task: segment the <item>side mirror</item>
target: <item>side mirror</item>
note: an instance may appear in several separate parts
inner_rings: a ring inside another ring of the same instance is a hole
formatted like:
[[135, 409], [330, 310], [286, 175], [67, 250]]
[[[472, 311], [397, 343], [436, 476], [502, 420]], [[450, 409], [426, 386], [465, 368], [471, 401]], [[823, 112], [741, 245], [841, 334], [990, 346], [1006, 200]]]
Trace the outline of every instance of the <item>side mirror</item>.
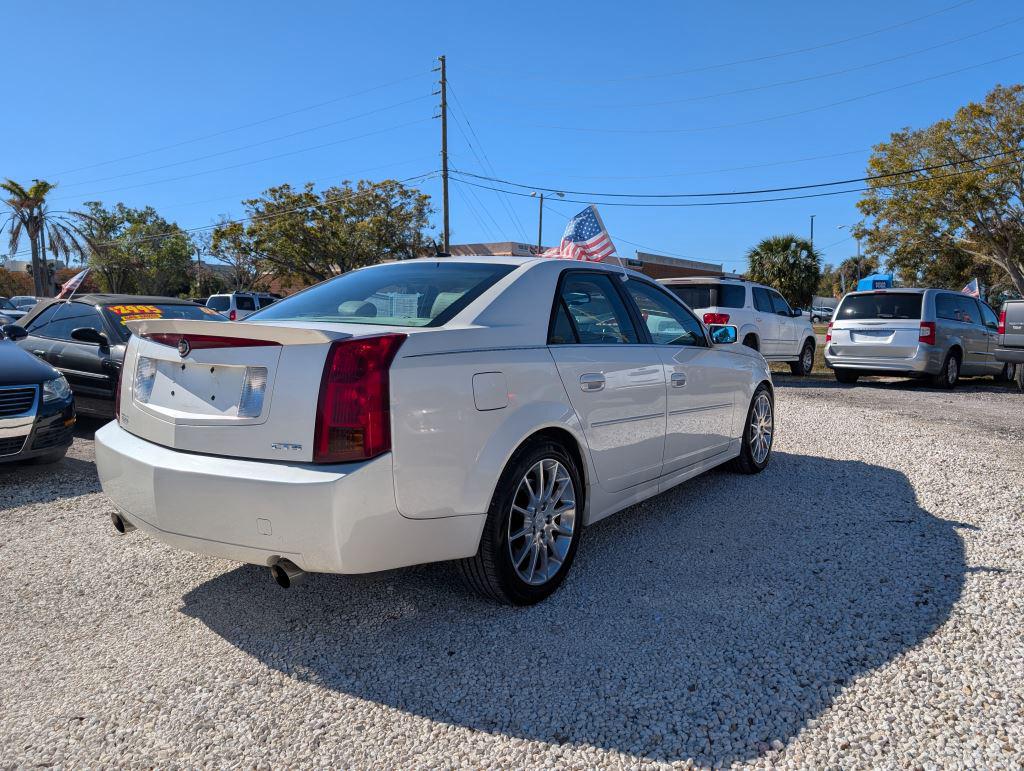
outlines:
[[16, 324], [7, 324], [2, 327], [2, 332], [6, 338], [12, 341], [17, 341], [23, 339], [28, 336], [28, 332], [22, 327]]
[[803, 315], [803, 310], [799, 308], [795, 308], [797, 309], [793, 309], [792, 313], [793, 317], [799, 317]]
[[738, 328], [734, 325], [709, 325], [712, 343], [718, 345], [733, 344], [737, 342], [738, 338]]
[[70, 335], [71, 339], [82, 343], [99, 345], [103, 347], [108, 345], [108, 339], [106, 335], [90, 327], [81, 327], [73, 330]]

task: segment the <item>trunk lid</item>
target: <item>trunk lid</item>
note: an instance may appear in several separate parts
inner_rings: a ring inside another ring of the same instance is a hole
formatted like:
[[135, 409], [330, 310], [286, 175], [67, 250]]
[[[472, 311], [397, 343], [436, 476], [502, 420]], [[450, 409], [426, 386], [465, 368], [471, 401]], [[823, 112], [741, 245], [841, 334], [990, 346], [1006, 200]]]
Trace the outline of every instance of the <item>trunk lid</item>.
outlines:
[[830, 346], [832, 355], [879, 358], [907, 358], [915, 355], [920, 342], [920, 320], [877, 319], [873, 320], [839, 321], [833, 323]]

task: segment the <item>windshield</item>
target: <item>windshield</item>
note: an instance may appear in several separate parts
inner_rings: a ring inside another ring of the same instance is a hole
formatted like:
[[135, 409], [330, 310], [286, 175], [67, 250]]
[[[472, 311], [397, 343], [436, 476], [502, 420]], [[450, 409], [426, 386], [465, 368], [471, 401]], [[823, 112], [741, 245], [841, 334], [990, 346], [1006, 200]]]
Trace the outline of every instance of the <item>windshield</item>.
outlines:
[[885, 292], [849, 295], [843, 299], [834, 318], [838, 321], [868, 319], [921, 319], [921, 313], [923, 294], [916, 293]]
[[158, 319], [189, 319], [220, 322], [228, 322], [227, 318], [207, 307], [194, 304], [115, 304], [102, 307], [104, 314], [114, 327], [126, 338], [130, 336], [130, 331], [126, 325], [128, 321]]
[[667, 284], [667, 287], [689, 307], [701, 309], [715, 307], [742, 308], [745, 303], [745, 288], [741, 285], [710, 283]]
[[0, 308], [5, 309], [14, 310], [18, 309], [8, 300], [4, 298], [0, 298]]
[[349, 272], [280, 301], [250, 316], [247, 320], [319, 321], [392, 326], [437, 326], [446, 322], [502, 277], [515, 269], [512, 265], [411, 260]]

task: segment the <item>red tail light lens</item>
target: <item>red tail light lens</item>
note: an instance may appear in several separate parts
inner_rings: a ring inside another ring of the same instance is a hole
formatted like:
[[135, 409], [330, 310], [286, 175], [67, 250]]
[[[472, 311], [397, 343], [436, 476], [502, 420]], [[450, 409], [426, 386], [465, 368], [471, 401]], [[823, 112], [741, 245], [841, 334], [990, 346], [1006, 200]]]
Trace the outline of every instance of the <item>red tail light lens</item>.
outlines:
[[391, 449], [389, 386], [389, 368], [399, 348], [406, 338], [402, 333], [339, 341], [331, 344], [322, 378], [317, 408], [313, 460], [319, 463], [340, 463], [370, 459]]
[[919, 338], [919, 342], [931, 345], [936, 344], [936, 328], [934, 322], [920, 322]]
[[1001, 335], [1005, 335], [1006, 311], [1002, 310], [999, 315], [998, 319], [998, 323], [997, 332]]
[[236, 321], [237, 319], [237, 313], [235, 309], [230, 309], [228, 317], [230, 321]]
[[716, 313], [705, 313], [703, 316], [704, 323], [707, 325], [715, 325], [728, 324], [730, 318], [730, 314]]
[[831, 341], [832, 337], [833, 322], [829, 322], [827, 325], [825, 343], [829, 343]]

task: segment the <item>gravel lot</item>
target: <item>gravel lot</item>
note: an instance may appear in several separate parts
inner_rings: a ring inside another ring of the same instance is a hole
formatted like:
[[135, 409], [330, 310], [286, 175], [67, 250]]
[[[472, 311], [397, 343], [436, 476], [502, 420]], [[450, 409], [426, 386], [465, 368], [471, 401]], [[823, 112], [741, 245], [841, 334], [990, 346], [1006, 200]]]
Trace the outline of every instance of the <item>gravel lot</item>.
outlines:
[[141, 535], [115, 536], [95, 478], [89, 432], [84, 430], [60, 470], [0, 468], [0, 766], [47, 765], [449, 767], [631, 767], [654, 763], [813, 767], [1024, 767], [1024, 395], [985, 385], [949, 393], [879, 382], [846, 388], [777, 378], [779, 435], [772, 466], [757, 478], [714, 472], [587, 530], [570, 580], [550, 601], [530, 609], [508, 609], [479, 601], [462, 588], [450, 566], [436, 565], [363, 577], [313, 576], [291, 591], [277, 589], [265, 570], [176, 552]]

